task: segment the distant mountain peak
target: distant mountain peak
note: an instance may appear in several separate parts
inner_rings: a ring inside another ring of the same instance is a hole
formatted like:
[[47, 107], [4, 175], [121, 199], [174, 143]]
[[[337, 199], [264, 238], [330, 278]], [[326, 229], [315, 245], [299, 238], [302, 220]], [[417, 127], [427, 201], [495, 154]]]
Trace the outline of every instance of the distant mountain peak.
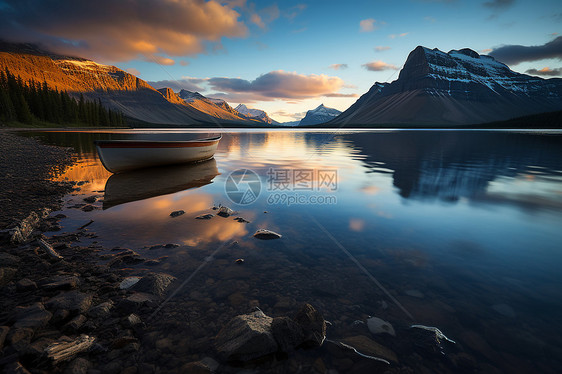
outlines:
[[313, 110], [308, 110], [304, 118], [300, 121], [299, 125], [314, 125], [323, 123], [328, 122], [332, 120], [342, 113], [338, 109], [330, 108], [323, 105], [325, 104], [321, 104]]
[[419, 126], [434, 125], [447, 126], [475, 124], [503, 120], [520, 116], [559, 110], [562, 110], [562, 78], [544, 79], [514, 72], [506, 65], [490, 56], [482, 55], [468, 48], [443, 52], [436, 48], [432, 49], [419, 45], [409, 55], [397, 80], [391, 83], [375, 83], [369, 91], [332, 123], [337, 124], [341, 122], [358, 125], [402, 125]]
[[236, 110], [245, 117], [258, 120], [269, 124], [277, 124], [278, 122], [270, 118], [266, 112], [262, 110], [258, 109], [249, 108], [245, 105], [244, 104], [240, 104], [234, 109]]

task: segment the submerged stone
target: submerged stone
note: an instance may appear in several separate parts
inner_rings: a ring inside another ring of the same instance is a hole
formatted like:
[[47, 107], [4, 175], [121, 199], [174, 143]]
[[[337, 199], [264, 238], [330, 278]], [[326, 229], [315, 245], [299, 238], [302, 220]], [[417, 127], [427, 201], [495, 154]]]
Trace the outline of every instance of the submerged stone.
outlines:
[[278, 239], [282, 237], [282, 235], [270, 230], [264, 229], [258, 229], [254, 234], [253, 236], [258, 239], [265, 240], [267, 240]]
[[221, 329], [215, 340], [215, 346], [219, 354], [224, 360], [231, 361], [247, 361], [261, 357], [275, 352], [279, 349], [272, 332], [272, 324], [273, 318], [266, 316], [263, 312], [259, 310], [255, 312], [243, 315], [239, 315], [230, 320], [228, 324]]
[[376, 334], [386, 333], [392, 336], [396, 336], [395, 331], [392, 325], [388, 322], [376, 317], [371, 317], [367, 319], [367, 324], [368, 328], [371, 333]]
[[170, 216], [173, 218], [180, 216], [186, 213], [184, 212], [186, 211], [180, 210], [176, 211], [174, 211], [170, 213]]

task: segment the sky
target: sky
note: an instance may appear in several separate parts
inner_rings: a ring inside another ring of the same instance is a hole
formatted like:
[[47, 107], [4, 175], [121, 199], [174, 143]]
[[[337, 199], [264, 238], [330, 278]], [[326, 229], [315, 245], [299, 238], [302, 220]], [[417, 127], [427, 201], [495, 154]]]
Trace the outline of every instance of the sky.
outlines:
[[383, 0], [339, 1], [293, 0], [273, 1], [230, 0], [220, 1], [186, 0], [0, 0], [0, 39], [17, 42], [33, 42], [53, 51], [92, 59], [97, 62], [114, 65], [147, 81], [156, 88], [167, 87], [197, 91], [208, 97], [222, 98], [234, 107], [240, 103], [263, 110], [279, 122], [295, 121], [303, 117], [307, 111], [321, 104], [344, 111], [376, 82], [390, 82], [396, 79], [409, 53], [418, 45], [447, 52], [453, 49], [471, 48], [481, 54], [489, 54], [518, 72], [549, 78], [562, 77], [562, 2], [558, 0]]

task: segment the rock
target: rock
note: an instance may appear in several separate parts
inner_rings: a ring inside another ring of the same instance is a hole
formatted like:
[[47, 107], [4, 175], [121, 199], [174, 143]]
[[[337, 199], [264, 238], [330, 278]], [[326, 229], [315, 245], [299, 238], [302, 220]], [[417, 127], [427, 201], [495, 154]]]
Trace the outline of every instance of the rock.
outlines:
[[186, 213], [184, 212], [186, 211], [180, 210], [176, 211], [174, 211], [170, 213], [170, 216], [173, 218], [180, 216]]
[[200, 361], [208, 367], [210, 368], [211, 372], [216, 372], [220, 365], [217, 361], [210, 357], [204, 357], [204, 358], [200, 360]]
[[8, 253], [0, 252], [0, 264], [7, 267], [17, 267], [20, 262], [20, 258], [9, 254]]
[[8, 334], [8, 339], [13, 349], [19, 352], [25, 351], [29, 345], [33, 336], [34, 332], [31, 328], [12, 328]]
[[195, 361], [197, 362], [191, 362], [186, 364], [181, 367], [181, 372], [185, 373], [196, 374], [211, 374], [212, 372], [210, 368], [204, 363], [200, 361]]
[[294, 317], [294, 321], [302, 327], [304, 336], [303, 344], [309, 346], [321, 346], [325, 339], [326, 333], [326, 324], [324, 319], [320, 312], [318, 312], [311, 304], [304, 304]]
[[89, 369], [93, 368], [93, 364], [89, 361], [83, 358], [76, 358], [70, 362], [64, 371], [63, 374], [87, 374]]
[[443, 334], [438, 328], [429, 326], [419, 325], [412, 325], [407, 331], [408, 338], [416, 350], [421, 350], [428, 353], [440, 356], [445, 353], [447, 347], [446, 343], [456, 344], [455, 342]]
[[7, 336], [10, 330], [11, 329], [7, 326], [0, 326], [0, 350], [1, 352], [4, 347], [4, 344]]
[[28, 307], [16, 307], [14, 313], [16, 322], [14, 324], [14, 328], [30, 328], [34, 330], [43, 327], [47, 325], [52, 316], [50, 312], [45, 309], [43, 303], [38, 302]]
[[122, 300], [117, 304], [116, 309], [120, 311], [124, 314], [129, 314], [133, 312], [137, 312], [142, 306], [158, 302], [158, 297], [154, 295], [145, 293], [137, 292]]
[[281, 351], [287, 352], [291, 351], [304, 342], [304, 333], [302, 327], [292, 319], [288, 317], [275, 317], [272, 322], [272, 333]]
[[176, 278], [168, 274], [162, 273], [150, 273], [140, 279], [131, 289], [139, 292], [143, 292], [152, 294], [157, 295], [162, 297], [166, 295], [166, 290], [170, 285]]
[[11, 281], [15, 275], [17, 271], [17, 269], [8, 267], [0, 267], [0, 287], [5, 285]]
[[282, 237], [283, 236], [279, 234], [270, 230], [264, 229], [259, 229], [254, 233], [253, 237], [258, 238], [256, 239], [267, 240], [278, 239]]
[[89, 196], [85, 198], [83, 198], [83, 201], [89, 204], [92, 204], [96, 202], [97, 201], [97, 197], [94, 195], [90, 196]]
[[74, 314], [84, 313], [88, 311], [91, 306], [93, 298], [92, 294], [87, 294], [74, 290], [75, 291], [64, 292], [48, 300], [45, 304], [49, 309], [54, 310], [58, 310], [62, 309], [67, 310]]
[[515, 318], [516, 314], [512, 307], [506, 304], [496, 304], [491, 307], [495, 310], [495, 311], [502, 315], [506, 317], [513, 318]]
[[196, 217], [195, 218], [195, 219], [199, 219], [208, 220], [214, 217], [214, 215], [210, 213], [206, 214], [200, 215]]
[[368, 328], [371, 333], [376, 334], [386, 333], [392, 336], [396, 336], [393, 326], [389, 323], [379, 318], [375, 317], [371, 317], [367, 319], [367, 324]]
[[90, 318], [106, 318], [109, 316], [114, 305], [113, 301], [109, 300], [89, 309], [88, 313], [87, 313]]
[[123, 324], [125, 328], [131, 328], [138, 325], [142, 323], [142, 321], [139, 316], [133, 313], [131, 313], [123, 320]]
[[37, 289], [37, 284], [29, 279], [27, 278], [23, 278], [16, 282], [16, 290], [19, 292], [25, 292], [32, 291]]
[[391, 350], [377, 343], [371, 339], [362, 335], [358, 336], [348, 337], [341, 340], [344, 343], [354, 348], [361, 353], [367, 355], [382, 358], [386, 360], [391, 362], [398, 363], [397, 355]]
[[413, 290], [408, 290], [404, 292], [409, 296], [417, 298], [423, 298], [424, 296], [424, 294], [418, 290], [412, 289]]
[[174, 243], [169, 243], [165, 245], [164, 244], [164, 248], [169, 249], [171, 249], [179, 247], [181, 245]]
[[237, 316], [230, 320], [228, 324], [222, 328], [215, 339], [215, 346], [219, 355], [225, 360], [230, 361], [247, 361], [261, 357], [278, 351], [278, 346], [273, 336], [271, 328], [273, 318], [266, 316], [262, 311], [257, 311], [252, 313]]
[[62, 330], [64, 333], [71, 334], [77, 333], [87, 320], [87, 319], [84, 315], [80, 314], [74, 318], [69, 322], [65, 325], [63, 326]]
[[218, 210], [217, 215], [223, 217], [228, 217], [233, 214], [234, 214], [234, 211], [228, 207], [226, 206], [220, 206], [220, 208]]
[[249, 223], [251, 222], [241, 217], [237, 217], [233, 219], [236, 221], [242, 223]]
[[74, 276], [58, 276], [53, 278], [46, 284], [42, 285], [42, 289], [53, 290], [68, 290], [76, 288], [80, 285], [80, 281], [78, 277]]
[[92, 205], [89, 204], [84, 206], [80, 209], [85, 212], [89, 212], [95, 210], [96, 208]]
[[136, 284], [141, 278], [139, 277], [126, 277], [119, 285], [119, 287], [121, 290], [128, 289]]
[[246, 261], [242, 258], [239, 258], [235, 260], [235, 263], [240, 264], [242, 264]]

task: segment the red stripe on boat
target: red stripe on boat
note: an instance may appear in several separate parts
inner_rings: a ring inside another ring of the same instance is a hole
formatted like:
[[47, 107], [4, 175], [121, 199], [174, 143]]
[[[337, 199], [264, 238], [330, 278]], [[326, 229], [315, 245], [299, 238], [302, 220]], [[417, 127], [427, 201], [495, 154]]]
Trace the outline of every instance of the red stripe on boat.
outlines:
[[101, 148], [179, 148], [196, 147], [209, 146], [215, 144], [220, 140], [215, 140], [209, 141], [187, 142], [123, 142], [113, 141], [105, 143], [106, 142], [98, 142], [97, 145]]

